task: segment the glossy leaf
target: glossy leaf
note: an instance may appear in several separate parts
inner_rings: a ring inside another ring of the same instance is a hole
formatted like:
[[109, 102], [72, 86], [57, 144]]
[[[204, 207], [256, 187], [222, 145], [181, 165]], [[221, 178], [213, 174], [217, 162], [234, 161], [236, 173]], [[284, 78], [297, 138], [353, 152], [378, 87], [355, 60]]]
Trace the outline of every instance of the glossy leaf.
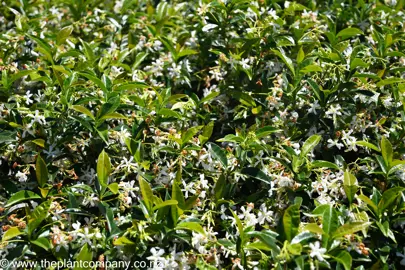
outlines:
[[35, 169], [36, 173], [36, 177], [39, 185], [40, 187], [44, 187], [48, 180], [48, 170], [45, 161], [40, 157], [42, 156], [38, 155], [36, 161]]
[[97, 161], [97, 174], [98, 180], [101, 186], [106, 187], [108, 186], [108, 178], [110, 174], [112, 169], [111, 166], [111, 162], [109, 157], [107, 153], [103, 150], [100, 154]]

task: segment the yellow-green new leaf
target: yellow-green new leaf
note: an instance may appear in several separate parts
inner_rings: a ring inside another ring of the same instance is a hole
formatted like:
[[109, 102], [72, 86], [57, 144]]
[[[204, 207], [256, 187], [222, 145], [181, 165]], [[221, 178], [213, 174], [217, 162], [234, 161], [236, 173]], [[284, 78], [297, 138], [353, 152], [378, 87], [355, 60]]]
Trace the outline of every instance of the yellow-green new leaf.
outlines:
[[[84, 262], [88, 262], [92, 261], [93, 255], [91, 248], [89, 248], [88, 244], [85, 244], [81, 249], [78, 255], [77, 256], [76, 261], [79, 262], [83, 263]], [[90, 269], [88, 268], [80, 267], [81, 264], [77, 264], [79, 265], [75, 267], [74, 270], [81, 270]]]
[[393, 151], [392, 146], [390, 142], [387, 138], [383, 136], [381, 142], [381, 152], [385, 163], [388, 168], [390, 168], [393, 157]]
[[350, 223], [347, 223], [338, 228], [334, 233], [333, 232], [332, 238], [336, 238], [341, 237], [345, 235], [349, 235], [362, 230], [370, 226], [371, 224], [371, 222], [354, 222]]
[[108, 178], [111, 172], [111, 162], [109, 157], [107, 153], [103, 150], [99, 156], [98, 158], [97, 165], [97, 175], [99, 182], [102, 187], [107, 187], [108, 185]]
[[20, 231], [18, 227], [12, 227], [8, 229], [4, 234], [2, 240], [4, 242], [23, 234], [24, 233]]
[[74, 110], [81, 113], [86, 115], [90, 117], [91, 119], [95, 120], [95, 118], [91, 111], [84, 107], [85, 106], [77, 105], [73, 105], [72, 108]]
[[35, 169], [36, 173], [36, 177], [39, 185], [40, 187], [44, 187], [48, 180], [48, 172], [45, 161], [42, 159], [40, 155], [37, 156], [37, 157]]
[[351, 204], [358, 189], [356, 177], [348, 171], [345, 171], [344, 174], [344, 180], [343, 187], [350, 204]]
[[200, 233], [200, 234], [204, 235], [206, 234], [204, 230], [200, 224], [196, 222], [182, 222], [177, 225], [175, 229], [178, 230], [188, 230]]
[[153, 192], [149, 184], [146, 180], [141, 177], [139, 177], [139, 183], [143, 200], [149, 212], [152, 208], [153, 204]]

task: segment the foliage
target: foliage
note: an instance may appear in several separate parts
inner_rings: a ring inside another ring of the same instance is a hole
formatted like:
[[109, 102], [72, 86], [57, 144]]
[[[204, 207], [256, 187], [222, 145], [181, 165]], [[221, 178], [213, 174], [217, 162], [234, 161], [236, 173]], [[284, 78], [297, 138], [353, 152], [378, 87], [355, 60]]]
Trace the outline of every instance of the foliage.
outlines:
[[403, 1], [269, 1], [226, 0], [176, 1], [129, 0], [104, 1], [70, 0], [45, 1], [7, 0], [0, 7], [0, 184], [1, 259], [16, 260], [115, 260], [159, 262], [163, 269], [400, 269], [405, 263], [405, 196], [405, 45]]

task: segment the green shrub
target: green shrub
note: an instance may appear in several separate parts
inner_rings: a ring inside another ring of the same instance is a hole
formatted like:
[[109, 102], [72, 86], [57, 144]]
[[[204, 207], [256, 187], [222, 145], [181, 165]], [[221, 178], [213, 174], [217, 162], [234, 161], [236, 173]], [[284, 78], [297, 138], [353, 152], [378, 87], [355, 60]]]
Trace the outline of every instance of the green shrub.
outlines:
[[149, 262], [133, 268], [175, 269], [401, 269], [405, 263], [405, 167], [405, 66], [404, 1], [269, 1], [226, 0], [174, 1], [126, 0], [112, 1], [61, 0], [53, 1], [7, 0], [0, 7], [0, 219], [2, 236], [0, 258], [11, 262], [45, 260]]

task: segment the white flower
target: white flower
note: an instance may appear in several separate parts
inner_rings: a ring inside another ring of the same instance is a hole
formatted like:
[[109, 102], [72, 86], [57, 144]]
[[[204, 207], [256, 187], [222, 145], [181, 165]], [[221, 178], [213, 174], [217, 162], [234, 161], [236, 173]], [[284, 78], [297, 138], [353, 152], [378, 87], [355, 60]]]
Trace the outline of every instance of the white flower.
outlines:
[[338, 139], [334, 140], [330, 139], [328, 139], [327, 143], [328, 141], [328, 143], [327, 147], [330, 148], [331, 148], [335, 146], [340, 150], [344, 145], [343, 144], [338, 142]]
[[169, 73], [169, 77], [170, 76], [177, 79], [180, 78], [181, 72], [181, 65], [176, 65], [176, 63], [172, 63], [172, 67], [168, 68]]
[[132, 155], [129, 159], [129, 160], [125, 157], [123, 157], [123, 159], [120, 164], [117, 168], [117, 170], [124, 169], [129, 173], [132, 171], [136, 170], [138, 168], [138, 164], [134, 162], [133, 163], [134, 158]]
[[242, 67], [244, 69], [248, 69], [250, 68], [249, 61], [250, 63], [250, 59], [248, 58], [244, 58], [246, 59], [242, 59], [242, 61], [239, 61], [239, 63]]
[[266, 205], [264, 203], [260, 206], [260, 210], [258, 214], [258, 223], [261, 225], [265, 223], [265, 221], [270, 222], [274, 221], [272, 220], [274, 216], [274, 215], [273, 211], [269, 210], [268, 212]]
[[341, 107], [338, 103], [337, 105], [331, 105], [329, 109], [324, 113], [327, 115], [332, 115], [333, 119], [334, 118], [339, 115], [342, 115], [341, 111]]
[[111, 77], [115, 78], [116, 77], [123, 72], [123, 68], [121, 67], [112, 66], [111, 68], [110, 75], [111, 73]]
[[161, 256], [165, 253], [165, 250], [157, 247], [155, 248], [151, 248], [150, 252], [153, 254], [145, 259], [150, 260], [153, 264], [153, 268], [151, 269], [162, 269], [158, 267], [166, 262], [165, 258]]
[[86, 196], [83, 201], [83, 205], [86, 206], [90, 204], [91, 207], [95, 207], [99, 201], [99, 199], [96, 194], [92, 193], [90, 196]]
[[125, 145], [125, 142], [127, 138], [131, 137], [131, 133], [125, 128], [124, 127], [123, 125], [118, 133], [117, 131], [119, 139], [121, 144], [124, 145]]
[[311, 107], [312, 108], [308, 109], [308, 113], [317, 114], [316, 110], [321, 108], [321, 106], [319, 104], [318, 100], [315, 100], [312, 104], [311, 102]]
[[162, 44], [163, 43], [159, 40], [155, 40], [153, 44], [153, 48], [155, 51], [159, 51], [163, 49]]
[[320, 246], [320, 242], [315, 242], [315, 244], [310, 243], [309, 245], [311, 249], [311, 251], [310, 255], [312, 258], [315, 257], [320, 261], [322, 261], [324, 260], [323, 256], [326, 252], [327, 251], [326, 248], [321, 248]]
[[78, 235], [81, 239], [81, 245], [85, 245], [86, 243], [92, 246], [92, 240], [94, 235], [93, 233], [89, 233], [89, 228], [87, 227], [85, 227], [83, 231], [84, 232], [81, 232], [77, 233], [77, 237]]
[[46, 121], [44, 116], [40, 115], [39, 116], [39, 111], [37, 110], [35, 110], [35, 115], [30, 114], [26, 115], [32, 118], [31, 123], [31, 125], [35, 123], [38, 123], [42, 125], [46, 125]]
[[56, 148], [55, 149], [56, 145], [55, 143], [54, 143], [49, 146], [49, 150], [43, 150], [43, 151], [47, 156], [48, 158], [51, 157], [53, 158], [61, 154], [62, 152], [61, 153], [60, 149]]
[[200, 181], [200, 185], [203, 189], [207, 189], [209, 188], [208, 184], [208, 180], [205, 179], [205, 176], [202, 172], [200, 175], [199, 173]]
[[193, 186], [195, 184], [192, 182], [187, 185], [187, 184], [183, 179], [182, 184], [183, 182], [184, 187], [183, 191], [185, 191], [185, 198], [188, 198], [189, 196], [189, 192], [193, 194], [197, 193], [196, 192], [196, 191]]
[[26, 174], [21, 172], [17, 172], [15, 176], [16, 176], [17, 179], [18, 177], [19, 182], [26, 182], [27, 180], [28, 179]]
[[279, 18], [276, 13], [276, 11], [272, 8], [268, 11], [268, 15], [269, 15], [275, 20], [277, 20]]
[[26, 100], [26, 104], [28, 105], [34, 102], [33, 101], [30, 97], [34, 95], [29, 92], [31, 91], [27, 91], [25, 96]]
[[392, 100], [394, 100], [390, 97], [383, 99], [383, 105], [387, 108], [388, 108], [392, 107]]

